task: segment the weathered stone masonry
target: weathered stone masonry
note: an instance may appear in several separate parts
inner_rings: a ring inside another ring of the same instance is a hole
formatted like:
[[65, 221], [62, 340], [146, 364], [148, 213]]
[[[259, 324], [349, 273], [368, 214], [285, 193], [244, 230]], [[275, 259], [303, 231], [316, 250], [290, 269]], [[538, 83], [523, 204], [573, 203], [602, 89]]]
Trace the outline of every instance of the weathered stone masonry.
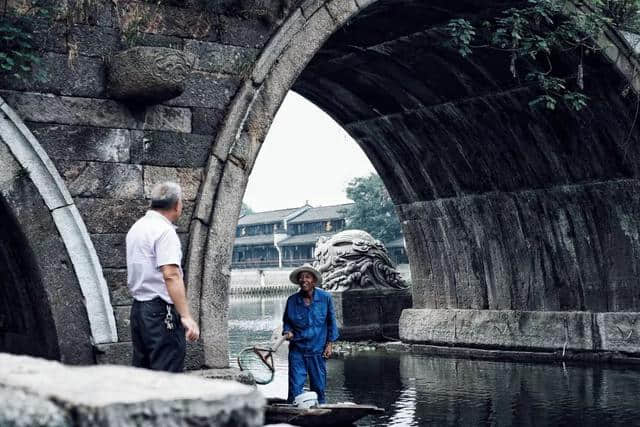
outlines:
[[[157, 182], [169, 179], [179, 182], [184, 189], [185, 213], [177, 227], [186, 253], [188, 246], [188, 231], [204, 168], [207, 164], [218, 125], [246, 70], [268, 38], [269, 27], [255, 15], [244, 17], [204, 14], [193, 6], [156, 8], [153, 4], [141, 2], [123, 2], [117, 8], [111, 1], [97, 1], [70, 26], [59, 20], [52, 28], [44, 25], [35, 34], [37, 43], [44, 48], [43, 65], [47, 79], [43, 82], [33, 79], [23, 81], [5, 77], [0, 82], [0, 95], [25, 123], [53, 162], [80, 212], [99, 258], [108, 285], [115, 316], [119, 341], [125, 344], [105, 347], [106, 354], [98, 353], [98, 360], [124, 362], [128, 359], [130, 297], [126, 289], [126, 271], [124, 237], [129, 227], [146, 210], [151, 186]], [[120, 26], [137, 12], [159, 20], [158, 24], [140, 36], [135, 44], [172, 47], [195, 53], [198, 59], [184, 93], [162, 105], [144, 106], [127, 105], [110, 99], [106, 91], [105, 62], [109, 56], [123, 49]], [[71, 301], [82, 307], [82, 299], [71, 297]], [[93, 355], [82, 359], [85, 363], [93, 361]], [[18, 8], [22, 2], [8, 2]]]
[[[235, 224], [247, 179], [272, 120], [288, 90], [295, 89], [329, 113], [351, 133], [375, 165], [395, 201], [404, 226], [412, 267], [414, 308], [496, 310], [495, 324], [500, 326], [501, 310], [628, 312], [640, 311], [638, 242], [638, 131], [630, 128], [635, 109], [632, 99], [621, 95], [629, 81], [636, 91], [640, 86], [626, 42], [611, 32], [601, 41], [604, 54], [587, 57], [585, 64], [590, 107], [578, 114], [562, 111], [551, 114], [528, 109], [533, 89], [512, 78], [505, 54], [485, 51], [465, 59], [441, 44], [434, 28], [459, 15], [481, 20], [505, 7], [499, 2], [436, 2], [373, 0], [309, 0], [294, 4], [241, 0], [227, 11], [207, 12], [188, 1], [160, 7], [146, 3], [98, 1], [73, 24], [58, 23], [53, 29], [37, 32], [38, 43], [46, 49], [44, 66], [50, 77], [46, 82], [5, 79], [0, 82], [0, 96], [16, 111], [55, 165], [83, 219], [101, 263], [115, 313], [119, 344], [100, 344], [98, 361], [128, 362], [128, 298], [125, 281], [124, 234], [146, 208], [150, 185], [166, 178], [178, 180], [185, 187], [186, 209], [178, 230], [188, 251], [185, 257], [190, 304], [202, 323], [202, 346], [193, 346], [190, 365], [224, 366], [228, 363], [226, 321], [229, 266]], [[105, 59], [123, 48], [119, 26], [140, 10], [153, 18], [136, 44], [173, 47], [196, 54], [196, 65], [183, 94], [159, 105], [142, 107], [111, 100], [106, 90]], [[572, 73], [569, 54], [557, 66]]]

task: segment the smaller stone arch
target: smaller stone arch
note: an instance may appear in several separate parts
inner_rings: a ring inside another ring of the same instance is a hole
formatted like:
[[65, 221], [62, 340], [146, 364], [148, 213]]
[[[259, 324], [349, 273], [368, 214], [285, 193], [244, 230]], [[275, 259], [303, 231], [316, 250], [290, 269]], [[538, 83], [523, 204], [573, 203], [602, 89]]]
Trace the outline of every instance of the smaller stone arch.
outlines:
[[29, 259], [25, 261], [29, 269], [34, 271], [28, 282], [30, 286], [43, 287], [33, 292], [40, 292], [48, 305], [56, 341], [46, 353], [46, 357], [57, 358], [68, 363], [94, 363], [92, 344], [117, 342], [115, 321], [107, 287], [98, 258], [83, 221], [67, 189], [48, 156], [14, 110], [0, 98], [0, 187], [3, 205], [3, 214], [11, 217], [20, 231], [14, 241], [22, 241], [24, 246], [19, 252]]

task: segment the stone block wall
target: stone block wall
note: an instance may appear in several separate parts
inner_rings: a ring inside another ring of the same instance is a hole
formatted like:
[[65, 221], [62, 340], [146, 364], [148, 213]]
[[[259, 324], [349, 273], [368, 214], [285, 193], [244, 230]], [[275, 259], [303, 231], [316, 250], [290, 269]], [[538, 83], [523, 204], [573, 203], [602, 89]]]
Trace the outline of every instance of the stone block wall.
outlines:
[[[127, 342], [129, 298], [125, 288], [124, 235], [147, 208], [151, 184], [170, 177], [185, 186], [185, 213], [177, 228], [185, 245], [188, 240], [193, 252], [186, 255], [191, 308], [201, 316], [202, 340], [208, 366], [227, 365], [226, 311], [233, 230], [248, 177], [271, 122], [287, 92], [293, 87], [339, 120], [366, 151], [397, 203], [412, 261], [413, 304], [420, 308], [564, 311], [636, 311], [639, 303], [637, 266], [632, 255], [640, 250], [634, 218], [638, 217], [638, 133], [627, 131], [636, 106], [620, 95], [622, 84], [638, 89], [635, 60], [627, 55], [625, 42], [606, 34], [616, 51], [604, 51], [615, 67], [591, 57], [586, 63], [595, 101], [585, 114], [533, 114], [528, 107], [529, 87], [521, 87], [505, 69], [495, 68], [506, 55], [450, 60], [455, 52], [434, 48], [427, 27], [466, 11], [488, 9], [484, 3], [424, 5], [417, 1], [395, 2], [368, 0], [307, 0], [303, 1], [223, 0], [205, 11], [197, 0], [145, 1], [93, 0], [76, 9], [70, 8], [54, 25], [36, 24], [35, 43], [42, 48], [44, 80], [1, 78], [0, 95], [27, 124], [51, 158], [70, 191], [86, 225], [107, 278], [121, 339], [120, 344], [100, 348], [100, 360], [126, 363], [130, 347]], [[114, 101], [106, 90], [106, 60], [127, 45], [169, 46], [196, 55], [195, 67], [181, 95], [158, 105], [143, 106]], [[21, 10], [29, 0], [8, 0], [7, 10]], [[199, 346], [194, 346], [193, 360], [198, 361]], [[439, 6], [447, 14], [433, 13]]]
[[[195, 203], [219, 124], [244, 77], [269, 37], [274, 23], [249, 4], [244, 10], [223, 7], [212, 11], [204, 11], [197, 2], [166, 2], [159, 6], [153, 2], [137, 1], [117, 2], [97, 0], [55, 22], [39, 21], [34, 32], [35, 42], [41, 47], [43, 80], [28, 75], [25, 80], [3, 76], [0, 80], [0, 96], [17, 112], [53, 161], [75, 201], [89, 232], [102, 266], [114, 309], [120, 344], [98, 346], [98, 361], [129, 363], [130, 356], [129, 313], [131, 302], [126, 286], [125, 234], [131, 226], [147, 210], [151, 186], [165, 180], [177, 181], [183, 187], [185, 209], [178, 226], [186, 261], [189, 231]], [[106, 63], [111, 55], [134, 45], [171, 47], [193, 53], [197, 59], [183, 94], [160, 105], [139, 106], [111, 100], [106, 87]], [[138, 16], [146, 16], [134, 41], [125, 44], [122, 28]], [[20, 11], [25, 2], [9, 0], [8, 10]], [[213, 155], [224, 161], [227, 154], [213, 150]], [[192, 355], [194, 365], [201, 363], [202, 357]], [[201, 346], [195, 346], [195, 353], [202, 351]]]
[[414, 308], [441, 308], [556, 311], [567, 310], [603, 312], [614, 311], [639, 311], [640, 299], [637, 252], [639, 248], [637, 218], [640, 211], [637, 180], [630, 179], [510, 193], [497, 193], [417, 203], [403, 207], [407, 244], [416, 256], [424, 261], [424, 268], [413, 270]]

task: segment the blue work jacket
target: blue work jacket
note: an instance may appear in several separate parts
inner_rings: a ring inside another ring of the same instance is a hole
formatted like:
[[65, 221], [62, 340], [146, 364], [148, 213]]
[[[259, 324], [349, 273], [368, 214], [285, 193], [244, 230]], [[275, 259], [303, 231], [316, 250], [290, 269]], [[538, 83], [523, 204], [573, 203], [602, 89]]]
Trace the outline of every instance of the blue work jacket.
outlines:
[[326, 343], [335, 341], [339, 336], [332, 299], [330, 293], [315, 287], [312, 302], [309, 306], [305, 306], [302, 293], [298, 292], [288, 298], [283, 318], [283, 333], [292, 332], [294, 336], [290, 343], [290, 350], [295, 350], [307, 354], [314, 355], [321, 354], [324, 350]]

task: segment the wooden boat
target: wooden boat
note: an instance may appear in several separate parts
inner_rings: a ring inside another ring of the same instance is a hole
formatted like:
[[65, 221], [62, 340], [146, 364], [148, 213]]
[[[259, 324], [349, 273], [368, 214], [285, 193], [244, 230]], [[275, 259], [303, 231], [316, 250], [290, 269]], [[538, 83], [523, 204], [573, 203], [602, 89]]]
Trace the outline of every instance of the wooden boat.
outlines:
[[293, 425], [305, 427], [328, 426], [349, 426], [358, 420], [368, 415], [379, 414], [384, 413], [384, 409], [369, 405], [362, 405], [350, 403], [323, 404], [307, 409], [299, 408], [291, 404], [287, 404], [284, 399], [268, 399], [265, 414], [265, 424], [287, 423]]

